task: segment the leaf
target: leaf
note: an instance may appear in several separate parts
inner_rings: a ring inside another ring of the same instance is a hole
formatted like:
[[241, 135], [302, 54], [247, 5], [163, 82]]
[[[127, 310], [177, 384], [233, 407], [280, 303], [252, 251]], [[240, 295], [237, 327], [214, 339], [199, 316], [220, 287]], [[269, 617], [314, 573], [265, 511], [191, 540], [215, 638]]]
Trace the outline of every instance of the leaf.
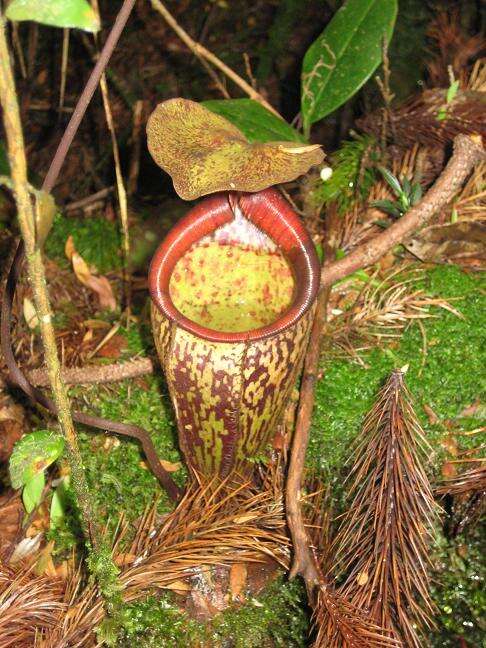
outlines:
[[13, 488], [17, 489], [26, 484], [35, 476], [40, 473], [62, 455], [64, 448], [64, 440], [60, 435], [48, 430], [39, 430], [28, 434], [23, 437], [15, 444], [9, 465], [10, 478]]
[[402, 215], [400, 210], [396, 204], [389, 200], [377, 200], [371, 202], [371, 206], [376, 208], [398, 218]]
[[190, 585], [186, 582], [182, 580], [176, 580], [168, 584], [161, 586], [165, 589], [169, 589], [178, 592], [188, 592], [192, 589]]
[[403, 190], [398, 178], [386, 168], [380, 166], [379, 169], [385, 180], [391, 188], [397, 197], [399, 197], [403, 194]]
[[69, 28], [76, 28], [91, 32], [97, 32], [100, 28], [100, 24], [95, 12], [86, 0], [11, 0], [6, 10], [5, 14], [7, 18], [13, 21], [20, 21], [31, 20], [40, 23], [56, 27]]
[[27, 559], [33, 555], [39, 550], [43, 535], [42, 533], [39, 533], [34, 536], [25, 538], [19, 542], [10, 558], [9, 563], [12, 566], [21, 562], [25, 563]]
[[39, 326], [39, 321], [35, 307], [32, 301], [28, 297], [24, 297], [23, 304], [23, 312], [24, 318], [29, 328], [33, 330]]
[[229, 579], [230, 583], [230, 589], [233, 599], [241, 599], [246, 586], [247, 578], [247, 566], [243, 563], [235, 563], [231, 566]]
[[158, 105], [149, 118], [147, 127], [148, 147], [156, 163], [171, 175], [175, 189], [181, 198], [191, 200], [210, 193], [229, 190], [255, 192], [276, 184], [288, 182], [307, 172], [310, 167], [320, 163], [324, 156], [319, 145], [303, 145], [297, 142], [271, 142], [250, 144], [240, 130], [221, 116], [217, 115], [198, 103], [178, 98], [166, 101]]
[[241, 131], [246, 138], [251, 142], [291, 141], [302, 142], [306, 141], [300, 133], [286, 122], [273, 114], [256, 101], [251, 99], [232, 99], [228, 100], [209, 100], [201, 103], [214, 113], [224, 117]]
[[74, 272], [79, 281], [98, 295], [100, 308], [115, 311], [117, 306], [111, 285], [105, 276], [96, 276], [92, 274], [87, 264], [77, 251], [72, 252], [71, 260]]
[[413, 184], [411, 189], [410, 196], [410, 204], [413, 206], [419, 202], [421, 200], [422, 196], [422, 188], [419, 182]]
[[168, 472], [172, 473], [178, 471], [182, 466], [181, 462], [174, 462], [174, 463], [163, 459], [159, 459], [160, 463], [163, 468]]
[[471, 221], [459, 220], [453, 223], [429, 226], [418, 233], [406, 243], [406, 249], [423, 261], [442, 264], [444, 263], [460, 265], [464, 267], [477, 268], [484, 268], [486, 264], [486, 220]]
[[36, 201], [35, 206], [35, 216], [36, 238], [36, 243], [41, 249], [52, 227], [55, 216], [57, 212], [57, 208], [53, 196], [45, 191], [40, 190], [35, 192], [35, 197]]
[[31, 513], [40, 502], [43, 490], [45, 486], [45, 477], [42, 471], [33, 476], [33, 477], [26, 482], [22, 494], [23, 501], [27, 514]]
[[348, 0], [335, 14], [323, 32], [309, 48], [304, 58], [302, 72], [302, 110], [304, 133], [308, 133], [311, 125], [334, 111], [358, 91], [380, 64], [382, 57], [383, 40], [390, 42], [393, 31], [397, 10], [397, 0]]
[[50, 529], [51, 531], [59, 526], [63, 519], [64, 519], [68, 503], [68, 492], [67, 488], [69, 483], [69, 476], [64, 476], [59, 482], [53, 494], [51, 502], [50, 513]]
[[446, 94], [446, 100], [447, 104], [451, 103], [455, 97], [458, 91], [459, 87], [459, 80], [455, 80], [449, 87]]

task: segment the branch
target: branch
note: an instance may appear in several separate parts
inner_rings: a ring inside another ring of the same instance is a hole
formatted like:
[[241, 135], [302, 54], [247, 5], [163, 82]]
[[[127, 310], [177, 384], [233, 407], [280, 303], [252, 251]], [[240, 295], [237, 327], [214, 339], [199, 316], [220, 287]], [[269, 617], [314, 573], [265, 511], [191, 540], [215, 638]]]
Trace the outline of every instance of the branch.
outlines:
[[88, 485], [71, 412], [67, 389], [61, 378], [59, 357], [57, 351], [53, 323], [53, 316], [48, 294], [41, 249], [36, 234], [34, 206], [31, 200], [27, 174], [27, 162], [19, 107], [11, 65], [6, 35], [6, 23], [0, 9], [0, 101], [3, 111], [3, 118], [18, 220], [25, 247], [29, 280], [32, 287], [37, 316], [39, 320], [47, 370], [54, 398], [55, 407], [60, 427], [66, 443], [66, 452], [71, 474], [73, 488], [81, 515], [81, 521], [87, 544], [92, 572], [96, 575], [102, 594], [103, 601], [108, 613], [116, 613], [121, 600], [116, 589], [116, 567], [110, 560], [108, 550], [105, 546], [93, 511], [91, 494]]
[[[130, 379], [154, 373], [154, 366], [152, 360], [147, 357], [143, 357], [125, 362], [106, 365], [95, 365], [83, 367], [65, 368], [61, 369], [61, 375], [65, 383], [69, 385], [110, 383], [126, 379]], [[30, 383], [37, 387], [46, 387], [50, 385], [49, 380], [46, 370], [42, 368], [38, 368], [27, 372], [27, 377]]]
[[309, 431], [315, 398], [315, 383], [317, 379], [318, 363], [320, 352], [320, 340], [327, 306], [328, 290], [321, 290], [318, 296], [316, 311], [311, 331], [304, 364], [296, 422], [293, 438], [285, 496], [287, 520], [292, 539], [294, 551], [294, 557], [290, 574], [290, 578], [300, 575], [304, 578], [310, 598], [314, 589], [321, 581], [320, 571], [311, 548], [312, 543], [306, 530], [300, 501], [305, 458], [309, 437]]
[[342, 259], [331, 264], [322, 272], [321, 287], [329, 286], [358, 270], [371, 265], [375, 263], [397, 244], [401, 243], [416, 231], [428, 223], [433, 216], [442, 208], [449, 203], [477, 163], [486, 157], [480, 136], [459, 135], [455, 138], [453, 154], [445, 168], [433, 186], [419, 203], [411, 209], [401, 218], [383, 232], [370, 241], [359, 247]]
[[150, 0], [153, 8], [160, 13], [169, 26], [174, 30], [179, 37], [198, 58], [206, 60], [222, 72], [246, 93], [252, 99], [258, 102], [268, 110], [277, 116], [281, 117], [277, 111], [266, 101], [262, 95], [211, 52], [202, 45], [193, 40], [185, 30], [180, 25], [160, 0]]
[[318, 297], [316, 314], [311, 332], [305, 361], [286, 489], [286, 509], [288, 523], [294, 545], [294, 559], [290, 577], [294, 577], [299, 574], [304, 578], [308, 590], [312, 591], [319, 582], [319, 571], [311, 550], [311, 543], [305, 527], [300, 503], [303, 471], [315, 396], [314, 389], [319, 362], [320, 340], [325, 314], [326, 293], [333, 283], [360, 269], [376, 262], [387, 252], [429, 221], [433, 215], [451, 200], [476, 164], [485, 157], [480, 137], [459, 135], [454, 142], [454, 152], [448, 164], [434, 185], [419, 203], [397, 222], [370, 242], [360, 247], [343, 259], [323, 268], [321, 282], [321, 291]]

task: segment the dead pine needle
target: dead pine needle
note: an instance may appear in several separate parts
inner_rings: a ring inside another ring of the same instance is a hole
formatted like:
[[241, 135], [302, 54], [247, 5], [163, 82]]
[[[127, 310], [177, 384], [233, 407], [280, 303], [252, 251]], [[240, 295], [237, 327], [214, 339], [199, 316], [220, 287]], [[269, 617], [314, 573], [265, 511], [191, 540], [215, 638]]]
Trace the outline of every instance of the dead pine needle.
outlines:
[[413, 409], [410, 395], [405, 385], [403, 370], [394, 370], [381, 391], [373, 408], [367, 416], [354, 452], [354, 464], [350, 473], [348, 493], [348, 511], [343, 517], [333, 548], [337, 558], [337, 571], [346, 577], [340, 591], [353, 605], [363, 610], [368, 610], [374, 622], [389, 632], [391, 636], [409, 648], [419, 648], [423, 645], [420, 636], [420, 631], [432, 625], [434, 607], [430, 597], [428, 572], [430, 547], [437, 512], [428, 478], [423, 467], [428, 445]]

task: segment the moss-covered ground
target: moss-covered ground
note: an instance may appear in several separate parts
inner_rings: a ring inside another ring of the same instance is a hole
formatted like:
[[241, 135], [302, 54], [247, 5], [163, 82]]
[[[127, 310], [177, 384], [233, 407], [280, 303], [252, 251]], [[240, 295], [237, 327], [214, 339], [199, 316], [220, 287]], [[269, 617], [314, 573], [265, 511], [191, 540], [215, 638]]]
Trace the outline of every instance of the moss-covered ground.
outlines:
[[[367, 353], [365, 367], [349, 359], [322, 359], [323, 374], [317, 385], [315, 410], [307, 464], [333, 484], [339, 510], [342, 483], [351, 444], [380, 387], [393, 368], [409, 365], [407, 382], [432, 449], [427, 468], [432, 480], [439, 480], [446, 453], [441, 441], [446, 433], [443, 422], [449, 419], [462, 431], [477, 428], [481, 422], [475, 417], [460, 417], [463, 410], [481, 396], [484, 390], [485, 340], [485, 297], [481, 278], [454, 267], [438, 267], [423, 274], [422, 287], [431, 295], [450, 299], [463, 318], [442, 309], [435, 309], [433, 318], [425, 321], [426, 345], [418, 325], [413, 324], [407, 328], [399, 341], [390, 346], [377, 348]], [[305, 646], [309, 623], [304, 594], [298, 583], [288, 583], [281, 577], [261, 595], [239, 608], [222, 613], [209, 626], [186, 618], [168, 597], [147, 599], [130, 607], [120, 647], [137, 644], [142, 647], [194, 645], [245, 647], [286, 646]], [[434, 552], [437, 569], [434, 584], [434, 597], [438, 606], [438, 627], [429, 640], [431, 646], [454, 646], [458, 636], [463, 634], [473, 646], [485, 646], [481, 619], [486, 608], [482, 586], [480, 532], [450, 543], [439, 534]], [[158, 495], [160, 511], [167, 511], [170, 504], [145, 464], [137, 443], [86, 431], [81, 434], [83, 455], [99, 516], [114, 524], [121, 510], [133, 521], [154, 497]], [[83, 398], [92, 410], [108, 418], [136, 423], [150, 431], [160, 456], [171, 462], [180, 461], [174, 421], [163, 378], [155, 376], [109, 386], [74, 390], [74, 396]], [[144, 331], [134, 326], [127, 335], [129, 355], [146, 349], [150, 344], [146, 323]], [[65, 549], [74, 541], [73, 529], [62, 529], [55, 533], [60, 550]], [[460, 448], [483, 443], [479, 435], [465, 436], [457, 435]], [[431, 408], [439, 421], [432, 424], [424, 406]], [[185, 480], [184, 468], [173, 474], [179, 484]]]

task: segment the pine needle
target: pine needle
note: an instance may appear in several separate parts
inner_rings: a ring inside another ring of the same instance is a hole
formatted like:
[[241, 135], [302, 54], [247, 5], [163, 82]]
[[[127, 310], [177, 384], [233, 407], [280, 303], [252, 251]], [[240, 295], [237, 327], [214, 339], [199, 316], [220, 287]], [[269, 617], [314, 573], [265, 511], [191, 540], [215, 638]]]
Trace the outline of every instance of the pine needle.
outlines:
[[62, 601], [62, 582], [42, 577], [36, 577], [30, 568], [16, 571], [0, 563], [0, 648], [31, 648], [34, 644], [36, 631], [52, 628], [58, 624], [60, 616], [64, 608]]
[[369, 611], [376, 624], [386, 629], [407, 648], [421, 648], [418, 629], [431, 626], [434, 607], [429, 594], [429, 549], [436, 510], [429, 482], [422, 464], [429, 448], [412, 407], [410, 395], [405, 385], [403, 372], [397, 369], [391, 375], [366, 419], [354, 456], [354, 464], [350, 474], [351, 483], [348, 494], [350, 500], [349, 511], [344, 515], [334, 546], [339, 571], [347, 576], [340, 592], [354, 606]]
[[[157, 528], [155, 506], [150, 507], [142, 517], [133, 543], [125, 554], [119, 554], [118, 549], [127, 529], [126, 522], [120, 524], [114, 547], [115, 562], [122, 565], [120, 577], [123, 599], [128, 603], [139, 600], [155, 589], [164, 590], [177, 581], [184, 581], [191, 585], [204, 567], [245, 562], [262, 562], [269, 556], [286, 568], [289, 564], [289, 541], [285, 533], [285, 522], [281, 494], [276, 500], [274, 490], [259, 492], [247, 483], [235, 488], [229, 486], [229, 481], [199, 482], [196, 476], [193, 484], [175, 510]], [[66, 598], [68, 610], [58, 627], [38, 638], [35, 648], [90, 648], [98, 645], [94, 631], [103, 622], [103, 608], [96, 588], [90, 585], [85, 587], [80, 571], [72, 575]], [[272, 485], [277, 478], [271, 475], [267, 480]]]
[[[434, 317], [431, 307], [441, 308], [461, 317], [463, 316], [446, 300], [429, 296], [421, 289], [413, 288], [421, 276], [410, 276], [403, 278], [403, 269], [391, 271], [378, 283], [376, 273], [363, 288], [349, 308], [329, 322], [325, 335], [327, 339], [326, 354], [330, 351], [336, 355], [347, 355], [363, 365], [360, 353], [380, 344], [381, 341], [400, 338], [405, 328], [412, 322]], [[395, 283], [398, 274], [402, 275], [401, 280]]]

